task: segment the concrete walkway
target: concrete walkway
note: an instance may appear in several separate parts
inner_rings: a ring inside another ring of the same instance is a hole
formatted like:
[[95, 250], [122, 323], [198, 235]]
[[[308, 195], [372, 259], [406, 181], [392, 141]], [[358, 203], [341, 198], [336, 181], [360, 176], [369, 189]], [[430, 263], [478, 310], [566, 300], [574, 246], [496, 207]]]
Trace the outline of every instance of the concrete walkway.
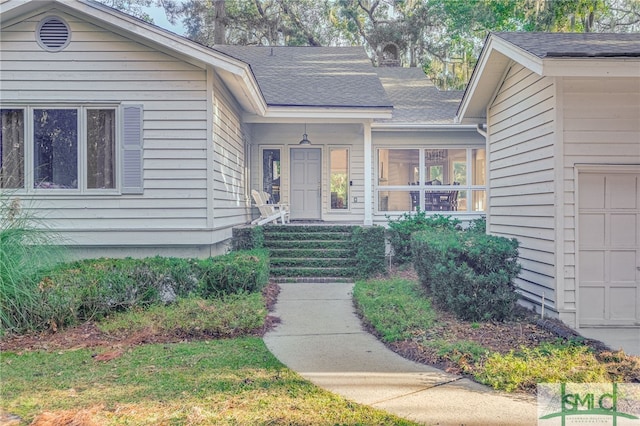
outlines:
[[283, 363], [320, 387], [341, 395], [350, 400], [382, 409], [408, 419], [430, 425], [536, 425], [536, 398], [502, 394], [464, 378], [444, 372], [438, 369], [409, 361], [392, 352], [362, 328], [359, 318], [355, 315], [351, 297], [353, 285], [341, 283], [282, 284], [274, 315], [281, 319], [281, 323], [264, 337], [267, 348]]

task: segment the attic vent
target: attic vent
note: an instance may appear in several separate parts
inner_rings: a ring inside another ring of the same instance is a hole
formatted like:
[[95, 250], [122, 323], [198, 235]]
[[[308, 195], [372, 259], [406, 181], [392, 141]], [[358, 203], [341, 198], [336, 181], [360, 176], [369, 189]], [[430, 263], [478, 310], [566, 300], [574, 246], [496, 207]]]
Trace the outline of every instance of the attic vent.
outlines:
[[47, 17], [42, 20], [38, 26], [37, 31], [37, 38], [38, 42], [43, 49], [54, 52], [63, 50], [69, 43], [71, 35], [68, 24], [60, 18], [56, 17]]

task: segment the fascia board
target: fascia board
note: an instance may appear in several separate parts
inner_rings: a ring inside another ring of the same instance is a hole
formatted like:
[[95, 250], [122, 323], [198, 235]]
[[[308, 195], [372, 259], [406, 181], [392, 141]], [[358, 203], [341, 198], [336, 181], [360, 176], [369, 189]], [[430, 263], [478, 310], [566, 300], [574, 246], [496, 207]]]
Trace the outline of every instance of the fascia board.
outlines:
[[354, 122], [371, 121], [375, 119], [390, 119], [392, 116], [392, 109], [366, 108], [340, 108], [304, 107], [274, 107], [268, 106], [264, 115], [248, 114], [243, 114], [243, 120], [248, 123], [268, 123], [312, 120], [329, 120], [332, 122]]
[[485, 107], [495, 92], [496, 87], [504, 75], [505, 70], [512, 61], [517, 62], [530, 69], [537, 74], [542, 75], [543, 63], [541, 59], [531, 53], [527, 52], [491, 33], [482, 51], [477, 64], [459, 107], [455, 120], [456, 123], [472, 120], [480, 121], [484, 118], [480, 115], [485, 114]]
[[543, 60], [543, 75], [553, 77], [640, 77], [640, 58], [547, 58]]
[[443, 124], [421, 123], [395, 123], [373, 122], [371, 125], [372, 131], [381, 132], [411, 131], [418, 130], [456, 131], [465, 130], [473, 131], [477, 128], [477, 124]]
[[543, 75], [543, 60], [537, 56], [518, 47], [496, 36], [491, 36], [495, 38], [494, 43], [492, 45], [492, 49], [501, 53], [512, 60], [520, 64], [535, 73], [541, 76]]

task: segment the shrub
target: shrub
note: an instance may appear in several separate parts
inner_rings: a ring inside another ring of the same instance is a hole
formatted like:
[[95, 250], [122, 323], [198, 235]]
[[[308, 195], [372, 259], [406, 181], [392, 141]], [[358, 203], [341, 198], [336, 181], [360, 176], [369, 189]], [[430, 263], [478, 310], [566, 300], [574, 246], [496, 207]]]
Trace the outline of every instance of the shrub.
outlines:
[[40, 287], [48, 300], [57, 300], [49, 308], [49, 316], [58, 326], [90, 319], [100, 318], [111, 312], [126, 310], [134, 306], [144, 306], [156, 303], [166, 303], [174, 301], [178, 296], [186, 296], [194, 292], [197, 288], [198, 279], [193, 268], [197, 261], [187, 259], [154, 257], [143, 259], [111, 259], [107, 258], [77, 261], [61, 265], [55, 269], [40, 283]]
[[461, 232], [441, 229], [416, 233], [412, 238], [412, 245], [414, 264], [423, 285], [428, 288], [435, 302], [452, 312], [460, 319], [472, 321], [485, 320], [504, 320], [511, 316], [518, 297], [513, 281], [519, 273], [520, 267], [517, 261], [518, 245], [517, 240], [498, 237], [470, 232]]
[[233, 252], [225, 255], [203, 260], [198, 263], [200, 282], [199, 291], [200, 295], [206, 298], [211, 297], [216, 297], [220, 295], [247, 292], [254, 292], [262, 290], [268, 282], [269, 276], [269, 263], [267, 250], [253, 250]]
[[[154, 304], [165, 304], [190, 295], [200, 296], [199, 292], [208, 297], [262, 290], [268, 279], [268, 264], [266, 251], [238, 252], [215, 258], [201, 260], [157, 257], [144, 259], [97, 259], [77, 261], [58, 265], [39, 275], [33, 275], [20, 286], [15, 286], [22, 291], [30, 291], [32, 296], [24, 303], [16, 294], [7, 292], [3, 281], [1, 296], [3, 332], [20, 332], [29, 329], [57, 328], [92, 319], [99, 319], [113, 312], [126, 311], [133, 307], [144, 307]], [[5, 317], [15, 320], [9, 327], [5, 323]]]
[[366, 278], [386, 272], [385, 255], [385, 232], [384, 228], [376, 226], [370, 227], [355, 227], [353, 231], [352, 240], [355, 250], [355, 257], [357, 265], [357, 276], [360, 278]]
[[471, 221], [469, 227], [467, 228], [467, 232], [469, 232], [481, 234], [486, 234], [486, 219], [484, 218], [479, 218]]
[[537, 383], [548, 382], [572, 382], [576, 383], [597, 382], [609, 382], [610, 380], [604, 364], [600, 364], [588, 347], [569, 343], [543, 343], [535, 348], [523, 348], [519, 351], [511, 351], [507, 354], [503, 355], [495, 353], [488, 357], [484, 364], [476, 374], [476, 379], [495, 388], [508, 391], [521, 390], [535, 390]]
[[264, 247], [264, 234], [262, 226], [255, 226], [247, 225], [249, 226], [234, 227], [232, 231], [232, 250], [234, 251], [260, 249]]
[[46, 315], [41, 315], [40, 311], [44, 301], [38, 284], [41, 280], [45, 270], [61, 260], [63, 251], [57, 243], [57, 236], [46, 228], [45, 224], [28, 213], [28, 209], [24, 209], [19, 198], [11, 197], [7, 194], [0, 193], [0, 335], [46, 325]]
[[389, 219], [388, 226], [388, 238], [393, 250], [393, 260], [395, 264], [402, 264], [410, 262], [412, 258], [411, 249], [411, 234], [415, 232], [427, 229], [458, 229], [460, 224], [459, 220], [448, 216], [436, 215], [429, 215], [424, 211], [418, 210], [415, 212], [409, 213], [405, 213], [397, 219], [393, 220]]

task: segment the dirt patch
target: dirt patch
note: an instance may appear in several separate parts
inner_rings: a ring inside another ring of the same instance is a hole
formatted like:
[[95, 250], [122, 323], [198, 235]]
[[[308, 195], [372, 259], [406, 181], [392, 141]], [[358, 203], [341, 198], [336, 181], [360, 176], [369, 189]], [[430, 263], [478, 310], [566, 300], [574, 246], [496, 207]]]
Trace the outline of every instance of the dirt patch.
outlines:
[[[20, 335], [9, 336], [0, 340], [0, 351], [10, 351], [17, 352], [25, 350], [42, 350], [47, 351], [90, 348], [117, 348], [117, 350], [143, 344], [162, 343], [170, 343], [209, 339], [219, 337], [193, 333], [188, 331], [176, 331], [175, 333], [165, 334], [149, 329], [125, 335], [113, 335], [102, 332], [93, 321], [54, 332], [50, 331]], [[280, 289], [276, 283], [272, 282], [262, 291], [267, 309], [272, 311], [277, 299]], [[279, 322], [278, 318], [268, 315], [265, 320], [265, 325], [249, 334], [261, 337]], [[101, 354], [100, 356], [109, 357]], [[98, 359], [104, 361], [107, 359]]]

